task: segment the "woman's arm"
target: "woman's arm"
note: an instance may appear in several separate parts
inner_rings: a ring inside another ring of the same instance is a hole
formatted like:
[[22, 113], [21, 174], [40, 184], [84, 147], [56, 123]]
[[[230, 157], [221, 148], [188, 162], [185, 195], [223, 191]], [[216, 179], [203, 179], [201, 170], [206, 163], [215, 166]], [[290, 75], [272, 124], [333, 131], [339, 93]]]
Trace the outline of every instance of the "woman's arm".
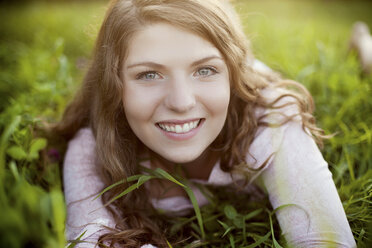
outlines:
[[76, 239], [84, 232], [86, 233], [79, 239], [90, 243], [81, 243], [75, 247], [81, 248], [86, 247], [93, 247], [91, 243], [95, 244], [100, 236], [106, 232], [104, 226], [115, 227], [115, 222], [111, 214], [104, 208], [100, 198], [93, 200], [96, 195], [103, 189], [104, 185], [99, 176], [96, 170], [95, 161], [95, 142], [91, 129], [85, 128], [79, 131], [73, 139], [69, 142], [63, 169], [65, 198], [67, 207], [66, 236], [68, 240], [72, 240]]
[[[91, 130], [83, 127], [69, 143], [65, 158], [63, 171], [64, 179], [64, 190], [67, 209], [66, 232], [66, 236], [68, 240], [74, 240], [84, 233], [80, 239], [84, 242], [76, 244], [75, 248], [91, 248], [95, 246], [100, 236], [110, 231], [104, 227], [115, 228], [115, 222], [110, 212], [104, 207], [100, 198], [94, 199], [99, 192], [104, 188], [104, 184], [99, 176], [95, 161], [95, 140]], [[148, 244], [140, 247], [142, 248], [157, 248]]]
[[[277, 211], [276, 214], [283, 233], [290, 247], [356, 247], [354, 239], [330, 171], [313, 139], [303, 130], [300, 122], [292, 121], [285, 125], [282, 130], [282, 139], [269, 166], [262, 172], [261, 177], [268, 193], [271, 202], [274, 209], [284, 205], [291, 204]], [[275, 128], [273, 129], [269, 128], [270, 132], [275, 132]]]

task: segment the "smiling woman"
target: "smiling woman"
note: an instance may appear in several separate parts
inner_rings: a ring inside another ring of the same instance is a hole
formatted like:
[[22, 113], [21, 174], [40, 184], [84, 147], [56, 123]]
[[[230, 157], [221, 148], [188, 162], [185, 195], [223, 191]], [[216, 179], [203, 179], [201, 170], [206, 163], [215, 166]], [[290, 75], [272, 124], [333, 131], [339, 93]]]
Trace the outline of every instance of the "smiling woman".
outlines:
[[[269, 69], [262, 73], [257, 70], [237, 18], [229, 5], [216, 0], [117, 0], [112, 2], [100, 31], [93, 60], [80, 91], [66, 110], [62, 120], [54, 130], [70, 141], [64, 164], [64, 185], [68, 214], [66, 227], [69, 240], [82, 236], [82, 241], [122, 247], [158, 246], [166, 248], [168, 235], [166, 223], [162, 222], [158, 209], [171, 216], [187, 214], [191, 205], [182, 188], [171, 183], [154, 180], [145, 183], [145, 187], [134, 191], [111, 203], [110, 199], [127, 189], [128, 185], [121, 184], [103, 194], [102, 202], [90, 201], [103, 188], [136, 174], [144, 173], [140, 163], [148, 168], [160, 168], [169, 173], [179, 172], [184, 178], [205, 184], [231, 188], [238, 191], [244, 186], [244, 192], [251, 195], [267, 192], [289, 247], [355, 247], [355, 243], [330, 172], [314, 140], [321, 142], [322, 132], [316, 127], [312, 111], [312, 99], [308, 92], [298, 83], [281, 79]], [[191, 186], [199, 205], [208, 204], [208, 200], [197, 187]], [[90, 243], [82, 242], [78, 247], [91, 247]]]
[[218, 49], [209, 42], [188, 31], [180, 29], [168, 24], [160, 23], [146, 27], [135, 35], [129, 44], [128, 54], [122, 72], [124, 85], [123, 102], [125, 114], [128, 122], [135, 135], [150, 149], [162, 157], [174, 163], [183, 163], [192, 161], [198, 158], [216, 138], [221, 131], [226, 119], [230, 96], [230, 86], [227, 66]]

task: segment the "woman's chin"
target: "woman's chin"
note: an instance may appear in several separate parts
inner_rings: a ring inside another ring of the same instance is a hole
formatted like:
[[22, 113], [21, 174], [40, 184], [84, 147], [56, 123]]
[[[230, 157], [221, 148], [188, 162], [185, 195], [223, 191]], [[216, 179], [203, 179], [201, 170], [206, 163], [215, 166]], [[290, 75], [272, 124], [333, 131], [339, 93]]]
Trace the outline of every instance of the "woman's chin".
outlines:
[[188, 164], [196, 161], [202, 156], [203, 152], [204, 151], [191, 151], [163, 152], [159, 152], [157, 153], [153, 151], [152, 152], [151, 156], [157, 158], [157, 160], [164, 164], [171, 164], [169, 163], [176, 164], [180, 164], [180, 165], [184, 164]]
[[182, 165], [183, 164], [187, 164], [192, 162], [196, 160], [197, 160], [200, 155], [201, 154], [193, 155], [189, 154], [191, 155], [171, 156], [167, 158], [167, 157], [164, 158], [170, 162]]

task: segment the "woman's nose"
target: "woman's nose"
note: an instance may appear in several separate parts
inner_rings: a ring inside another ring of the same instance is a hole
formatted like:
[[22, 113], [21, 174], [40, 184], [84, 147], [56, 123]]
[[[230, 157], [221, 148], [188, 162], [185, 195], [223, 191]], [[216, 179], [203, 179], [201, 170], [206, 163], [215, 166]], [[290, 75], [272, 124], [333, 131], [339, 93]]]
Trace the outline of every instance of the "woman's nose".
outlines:
[[192, 86], [192, 82], [186, 81], [188, 80], [179, 79], [175, 82], [171, 82], [169, 90], [168, 93], [166, 97], [165, 102], [166, 107], [173, 111], [178, 112], [186, 112], [190, 110], [195, 106], [196, 102], [195, 96], [194, 93], [195, 93]]

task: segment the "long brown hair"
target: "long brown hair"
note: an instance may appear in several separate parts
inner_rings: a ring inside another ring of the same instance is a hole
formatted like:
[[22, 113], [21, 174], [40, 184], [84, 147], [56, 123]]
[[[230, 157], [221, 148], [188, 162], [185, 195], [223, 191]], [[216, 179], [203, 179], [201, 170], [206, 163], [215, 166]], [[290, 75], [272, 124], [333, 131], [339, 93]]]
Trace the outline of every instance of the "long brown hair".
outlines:
[[[121, 69], [126, 57], [129, 42], [133, 35], [147, 25], [156, 22], [165, 22], [190, 31], [209, 41], [221, 52], [228, 67], [231, 87], [231, 98], [226, 122], [220, 134], [211, 147], [222, 150], [221, 168], [226, 171], [231, 171], [235, 165], [245, 163], [245, 157], [259, 127], [269, 125], [263, 116], [258, 117], [255, 113], [256, 108], [271, 109], [278, 109], [294, 103], [298, 108], [298, 114], [302, 119], [303, 127], [311, 131], [314, 137], [322, 137], [321, 130], [316, 127], [314, 117], [312, 116], [313, 104], [310, 94], [300, 84], [286, 80], [282, 80], [274, 74], [262, 74], [253, 69], [248, 59], [251, 55], [248, 42], [242, 30], [237, 16], [230, 5], [216, 0], [113, 0], [109, 7], [98, 36], [92, 62], [80, 90], [66, 109], [62, 119], [55, 128], [56, 132], [67, 140], [71, 139], [81, 127], [91, 127], [96, 140], [97, 164], [102, 170], [102, 179], [109, 185], [139, 172], [137, 150], [139, 142], [129, 126], [124, 113], [122, 102], [123, 83], [121, 79]], [[136, 247], [148, 243], [160, 246], [165, 246], [165, 234], [158, 223], [151, 218], [152, 211], [143, 211], [152, 208], [144, 189], [139, 189], [116, 201], [107, 208], [116, 216], [117, 228], [110, 234], [103, 236], [101, 240], [110, 240], [114, 243], [122, 244], [126, 247]], [[274, 100], [268, 101], [261, 92], [266, 88], [271, 87], [283, 89], [291, 85], [291, 89], [282, 90]], [[105, 194], [103, 198], [104, 203], [126, 188], [125, 184]], [[293, 101], [277, 105], [284, 97], [292, 97]], [[295, 116], [288, 116], [282, 124], [290, 120]], [[297, 90], [293, 91], [293, 85]]]

